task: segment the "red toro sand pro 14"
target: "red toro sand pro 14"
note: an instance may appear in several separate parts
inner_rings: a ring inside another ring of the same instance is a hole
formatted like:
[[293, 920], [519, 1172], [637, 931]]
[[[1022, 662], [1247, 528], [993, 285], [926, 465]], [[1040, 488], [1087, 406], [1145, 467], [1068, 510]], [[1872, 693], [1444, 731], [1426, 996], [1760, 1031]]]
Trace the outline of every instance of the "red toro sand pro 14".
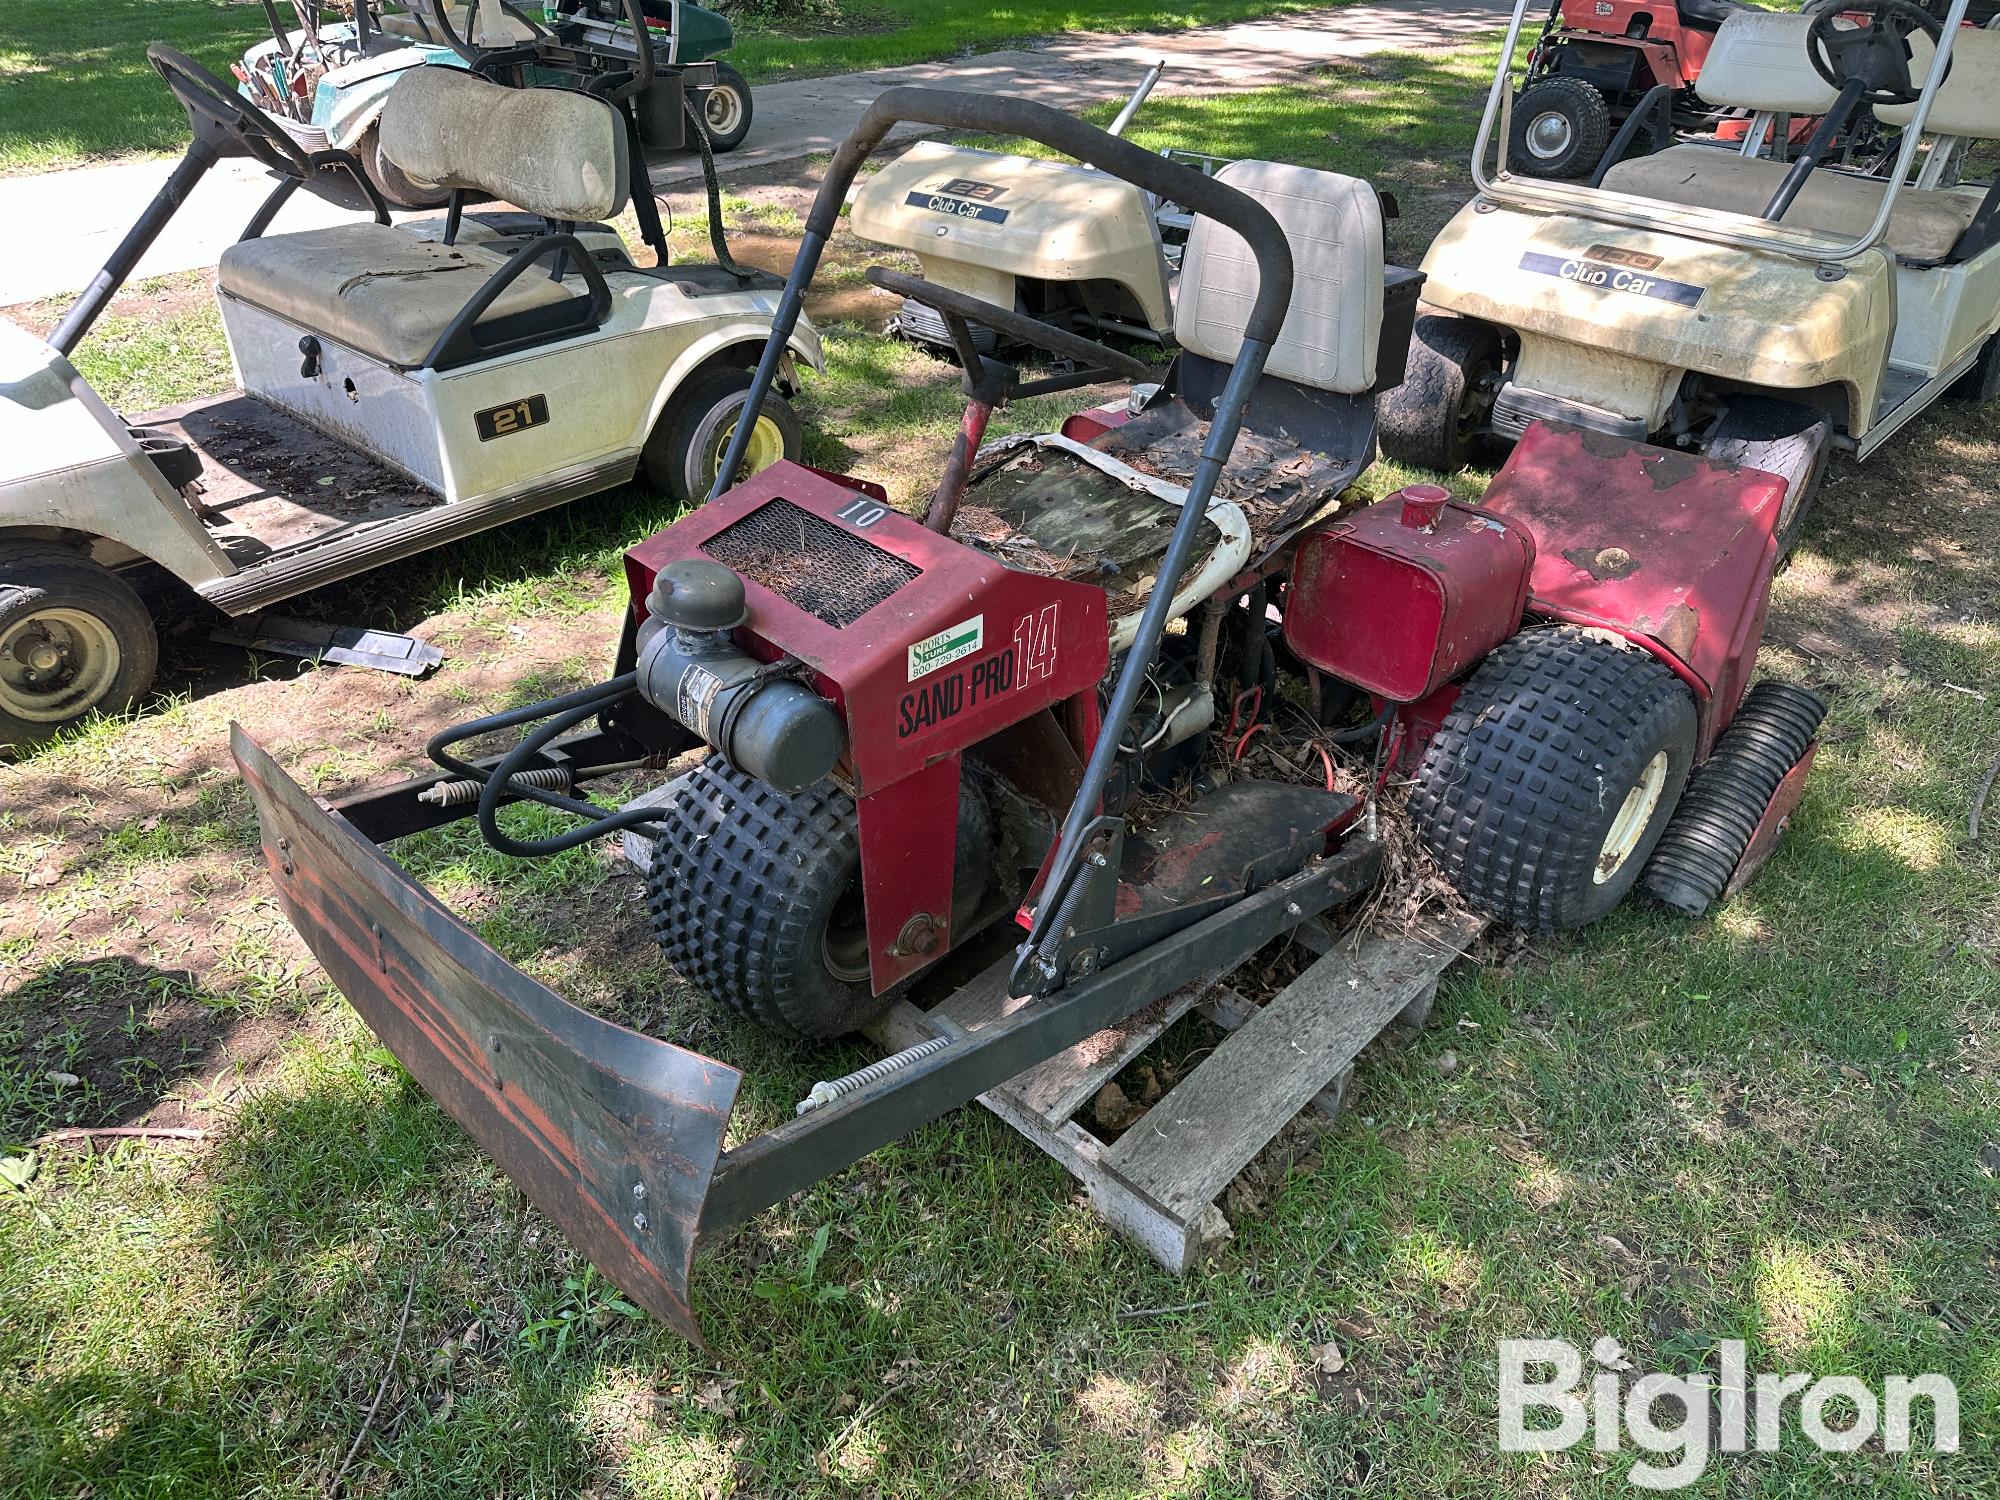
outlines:
[[[1364, 182], [1278, 163], [1241, 162], [1211, 179], [1028, 101], [898, 88], [879, 98], [828, 169], [723, 474], [733, 474], [856, 171], [895, 121], [1031, 138], [1194, 212], [1164, 382], [1047, 433], [979, 448], [987, 411], [1014, 396], [1155, 373], [1114, 349], [932, 280], [877, 270], [875, 281], [937, 310], [964, 353], [968, 422], [923, 519], [900, 514], [870, 484], [783, 461], [736, 485], [627, 554], [632, 606], [609, 683], [439, 733], [437, 774], [325, 806], [239, 730], [234, 738], [281, 903], [334, 981], [423, 1085], [618, 1286], [691, 1338], [688, 1274], [697, 1249], [766, 1207], [1372, 888], [1384, 862], [1361, 799], [1310, 780], [1196, 780], [1208, 741], [1317, 703], [1315, 733], [1413, 779], [1416, 827], [1470, 903], [1538, 930], [1591, 921], [1635, 888], [1695, 913], [1759, 864], [1796, 794], [1823, 708], [1780, 684], [1745, 690], [1765, 612], [1782, 480], [1641, 444], [1537, 425], [1517, 447], [1482, 508], [1420, 488], [1365, 506], [1349, 490], [1375, 454], [1374, 393], [1399, 381], [1417, 278], [1382, 264], [1380, 203]], [[795, 1119], [722, 1149], [741, 1074], [736, 1067], [589, 1015], [502, 961], [378, 847], [400, 835], [470, 815], [499, 850], [533, 857], [627, 828], [651, 838], [650, 912], [679, 972], [729, 1007], [807, 1043], [868, 1024], [946, 955], [1018, 923], [989, 972], [1018, 1000], [976, 1027], [936, 1017], [920, 1042], [814, 1091]], [[659, 795], [610, 814], [573, 790], [607, 768], [664, 763], [706, 744], [706, 758]], [[972, 324], [1071, 360], [1069, 372], [1027, 381], [973, 347]], [[524, 798], [576, 814], [576, 828], [540, 841], [512, 835], [495, 814]], [[534, 724], [510, 751], [483, 760], [455, 753], [470, 737]], [[1192, 790], [1143, 826], [1126, 816], [1149, 787]], [[1005, 225], [943, 204], [939, 224], [969, 236]]]

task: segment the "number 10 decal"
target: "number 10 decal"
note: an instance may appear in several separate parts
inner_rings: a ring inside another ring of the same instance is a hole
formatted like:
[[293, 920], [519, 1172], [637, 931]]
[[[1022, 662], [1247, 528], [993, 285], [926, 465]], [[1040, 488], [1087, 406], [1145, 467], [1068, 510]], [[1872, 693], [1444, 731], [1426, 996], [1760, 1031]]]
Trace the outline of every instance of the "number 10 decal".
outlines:
[[1037, 612], [1022, 617], [1013, 634], [1015, 653], [1019, 665], [1017, 681], [1022, 684], [1051, 676], [1055, 668], [1057, 652], [1056, 631], [1058, 604], [1050, 603]]

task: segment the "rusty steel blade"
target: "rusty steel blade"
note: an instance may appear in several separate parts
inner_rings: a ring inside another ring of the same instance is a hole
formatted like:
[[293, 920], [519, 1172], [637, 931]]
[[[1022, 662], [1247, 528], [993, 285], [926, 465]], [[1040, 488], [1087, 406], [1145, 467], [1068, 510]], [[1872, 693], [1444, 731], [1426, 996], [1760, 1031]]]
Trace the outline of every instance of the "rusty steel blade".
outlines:
[[423, 1087], [587, 1257], [637, 1303], [696, 1343], [702, 1340], [687, 1298], [697, 1228], [742, 1074], [734, 1068], [600, 1019], [572, 1005], [504, 961], [352, 826], [304, 792], [241, 727], [232, 725], [232, 751], [258, 808], [264, 854], [284, 910], [337, 987]]

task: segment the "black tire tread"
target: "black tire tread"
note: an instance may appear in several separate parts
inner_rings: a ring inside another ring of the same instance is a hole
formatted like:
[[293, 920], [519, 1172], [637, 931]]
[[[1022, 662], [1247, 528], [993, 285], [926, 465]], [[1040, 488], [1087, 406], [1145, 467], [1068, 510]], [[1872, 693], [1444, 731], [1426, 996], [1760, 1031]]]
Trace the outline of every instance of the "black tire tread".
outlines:
[[[642, 467], [649, 482], [675, 500], [687, 505], [705, 501], [705, 490], [699, 493], [687, 476], [689, 455], [704, 417], [723, 399], [746, 390], [752, 378], [751, 370], [725, 366], [693, 375], [672, 395], [642, 452]], [[803, 430], [798, 416], [779, 390], [768, 392], [762, 414], [772, 417], [784, 432], [787, 457], [803, 449]]]
[[1723, 894], [1783, 778], [1806, 752], [1827, 712], [1825, 700], [1808, 690], [1782, 681], [1756, 683], [1694, 778], [1640, 878], [1639, 889], [1646, 897], [1690, 917], [1700, 916]]
[[1447, 314], [1422, 314], [1415, 320], [1403, 383], [1377, 397], [1378, 440], [1383, 454], [1396, 462], [1441, 474], [1455, 474], [1470, 464], [1476, 444], [1458, 432], [1458, 412], [1468, 390], [1468, 371], [1482, 362], [1500, 363], [1501, 335], [1488, 324]]
[[[1546, 77], [1524, 88], [1512, 107], [1513, 128], [1509, 154], [1510, 169], [1516, 172], [1561, 180], [1576, 179], [1587, 175], [1597, 166], [1609, 144], [1612, 133], [1609, 106], [1601, 91], [1578, 78], [1557, 75]], [[1568, 100], [1575, 135], [1569, 154], [1552, 165], [1539, 162], [1525, 148], [1525, 130], [1533, 115], [1548, 107], [1530, 105], [1537, 93]]]
[[[1602, 772], [1628, 745], [1684, 737], [1691, 756], [1695, 717], [1692, 694], [1666, 666], [1645, 651], [1617, 646], [1579, 629], [1562, 626], [1527, 630], [1499, 646], [1473, 673], [1427, 750], [1409, 804], [1419, 834], [1453, 886], [1475, 907], [1522, 928], [1546, 932], [1591, 919], [1576, 912], [1577, 891], [1592, 894], [1591, 870], [1601, 849]], [[1634, 880], [1650, 849], [1636, 848], [1629, 867]], [[1670, 807], [1679, 787], [1669, 784], [1661, 800]], [[1598, 892], [1621, 888], [1615, 879]]]
[[[0, 542], [0, 618], [37, 592], [46, 592], [46, 584], [32, 581], [34, 573], [73, 573], [82, 577], [90, 588], [100, 589], [111, 612], [105, 619], [116, 630], [121, 623], [116, 617], [123, 613], [125, 630], [118, 631], [126, 660], [124, 689], [115, 691], [97, 708], [115, 713], [141, 698], [151, 687], [158, 665], [158, 635], [144, 602], [125, 580], [72, 547], [46, 542]], [[31, 724], [0, 713], [0, 750], [29, 747], [64, 726], [60, 724]], [[9, 581], [27, 574], [30, 581]]]
[[[818, 967], [817, 934], [808, 927], [809, 897], [851, 868], [858, 857], [857, 821], [852, 798], [828, 781], [796, 794], [783, 793], [711, 756], [690, 774], [657, 841], [648, 874], [648, 903], [654, 935], [679, 974], [748, 1019], [794, 1039], [837, 1035], [853, 1026], [829, 1033], [825, 1014], [809, 1002], [833, 980]], [[862, 1000], [868, 987], [853, 986]]]

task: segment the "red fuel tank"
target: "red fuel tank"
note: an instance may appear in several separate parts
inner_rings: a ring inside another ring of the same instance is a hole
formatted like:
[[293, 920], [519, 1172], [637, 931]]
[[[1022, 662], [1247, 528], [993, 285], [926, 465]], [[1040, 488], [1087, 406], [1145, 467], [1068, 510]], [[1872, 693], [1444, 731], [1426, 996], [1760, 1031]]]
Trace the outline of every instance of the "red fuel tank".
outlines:
[[1287, 645], [1303, 661], [1386, 700], [1406, 703], [1421, 700], [1516, 632], [1522, 623], [1535, 551], [1534, 535], [1519, 521], [1455, 502], [1438, 486], [1417, 485], [1306, 535], [1301, 541], [1283, 615]]

